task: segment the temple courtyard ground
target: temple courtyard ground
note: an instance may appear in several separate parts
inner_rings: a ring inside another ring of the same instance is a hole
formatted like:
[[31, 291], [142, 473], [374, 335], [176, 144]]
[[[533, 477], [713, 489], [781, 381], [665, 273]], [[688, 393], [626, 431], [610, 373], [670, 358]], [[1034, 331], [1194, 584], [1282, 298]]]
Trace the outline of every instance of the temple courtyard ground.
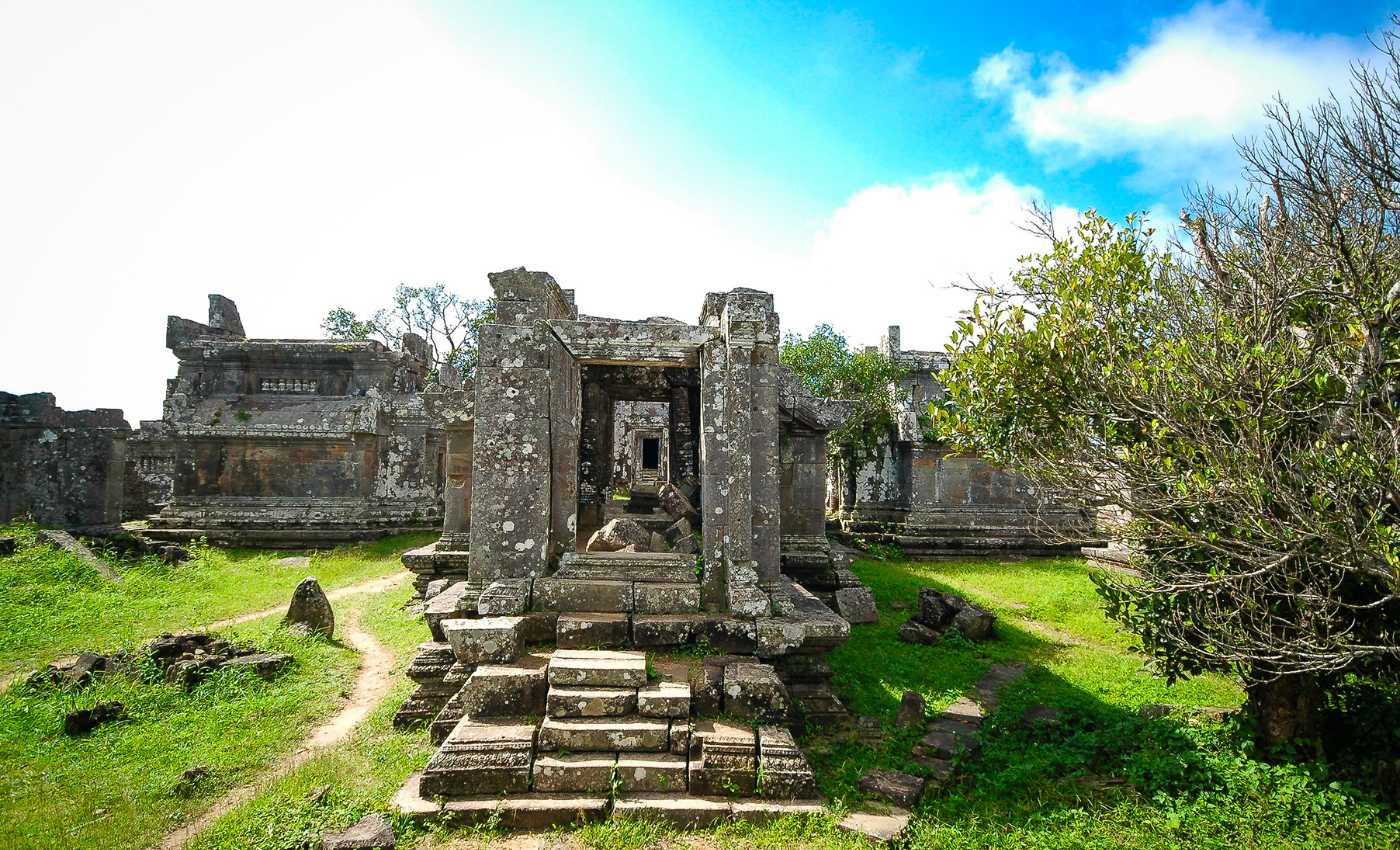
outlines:
[[[112, 582], [67, 554], [35, 542], [33, 528], [19, 525], [0, 530], [21, 540], [18, 553], [0, 557], [0, 848], [77, 847], [306, 848], [371, 811], [385, 811], [391, 794], [432, 752], [426, 733], [393, 731], [391, 717], [411, 686], [402, 672], [424, 632], [420, 621], [403, 609], [412, 591], [397, 555], [429, 538], [402, 537], [310, 556], [310, 563], [282, 559], [303, 554], [197, 548], [191, 561], [170, 567], [153, 559], [114, 561], [121, 581]], [[853, 627], [851, 640], [831, 657], [839, 693], [854, 714], [878, 718], [877, 735], [813, 733], [802, 740], [830, 806], [828, 815], [683, 833], [655, 823], [614, 820], [546, 834], [506, 835], [484, 828], [451, 831], [395, 823], [400, 846], [437, 850], [473, 847], [859, 847], [867, 842], [836, 829], [842, 810], [864, 803], [856, 781], [871, 766], [918, 772], [910, 753], [918, 733], [898, 730], [894, 721], [904, 691], [918, 691], [933, 715], [970, 688], [994, 662], [1025, 661], [1028, 673], [1008, 688], [984, 729], [982, 746], [944, 790], [926, 793], [902, 842], [911, 847], [1392, 847], [1400, 844], [1395, 814], [1329, 774], [1327, 765], [1271, 766], [1254, 759], [1227, 711], [1243, 699], [1236, 683], [1213, 674], [1170, 685], [1153, 677], [1131, 639], [1104, 618], [1082, 559], [925, 563], [861, 560], [853, 568], [873, 590], [881, 610], [879, 623]], [[162, 632], [211, 627], [235, 641], [291, 654], [294, 663], [269, 681], [246, 671], [220, 671], [194, 689], [126, 677], [104, 677], [77, 691], [27, 686], [26, 673], [65, 653], [135, 647]], [[959, 593], [997, 613], [997, 638], [976, 645], [951, 638], [934, 647], [902, 643], [895, 636], [925, 585]], [[329, 642], [279, 630], [280, 613], [295, 584], [315, 574], [334, 599], [338, 637]], [[121, 701], [129, 716], [77, 738], [64, 735], [64, 714], [103, 701]], [[1182, 707], [1164, 716], [1144, 716], [1143, 707], [1166, 703]], [[192, 767], [206, 772], [181, 784]]]

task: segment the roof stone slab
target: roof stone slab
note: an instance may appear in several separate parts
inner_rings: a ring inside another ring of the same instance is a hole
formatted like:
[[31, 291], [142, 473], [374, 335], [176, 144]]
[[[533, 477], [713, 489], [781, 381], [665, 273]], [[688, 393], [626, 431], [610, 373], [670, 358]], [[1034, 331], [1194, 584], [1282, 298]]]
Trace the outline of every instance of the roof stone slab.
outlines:
[[701, 345], [717, 337], [717, 330], [713, 328], [674, 323], [599, 320], [550, 320], [548, 324], [558, 338], [574, 357], [586, 364], [698, 367]]

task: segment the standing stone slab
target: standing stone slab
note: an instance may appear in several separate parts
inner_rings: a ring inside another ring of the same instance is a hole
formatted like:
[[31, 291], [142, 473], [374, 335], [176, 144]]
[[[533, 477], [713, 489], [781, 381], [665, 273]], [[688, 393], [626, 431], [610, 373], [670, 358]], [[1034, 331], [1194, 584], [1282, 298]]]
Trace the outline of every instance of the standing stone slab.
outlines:
[[300, 582], [294, 592], [284, 621], [290, 629], [304, 631], [305, 633], [330, 638], [334, 631], [335, 617], [328, 598], [314, 577], [307, 577]]

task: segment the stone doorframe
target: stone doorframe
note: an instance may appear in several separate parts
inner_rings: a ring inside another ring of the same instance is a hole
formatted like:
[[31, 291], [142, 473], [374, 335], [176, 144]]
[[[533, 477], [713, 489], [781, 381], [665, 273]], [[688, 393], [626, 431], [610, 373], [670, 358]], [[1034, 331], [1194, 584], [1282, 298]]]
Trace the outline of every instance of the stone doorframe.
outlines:
[[771, 294], [746, 288], [706, 295], [699, 325], [579, 319], [571, 290], [562, 290], [549, 274], [520, 269], [488, 275], [497, 299], [497, 323], [482, 328], [477, 373], [470, 524], [471, 550], [469, 587], [478, 590], [498, 579], [530, 579], [551, 573], [561, 555], [576, 548], [582, 365], [596, 364], [699, 368], [700, 380], [700, 478], [704, 567], [700, 583], [704, 609], [750, 618], [772, 613], [771, 593], [779, 584], [781, 549], [778, 476], [779, 328]]

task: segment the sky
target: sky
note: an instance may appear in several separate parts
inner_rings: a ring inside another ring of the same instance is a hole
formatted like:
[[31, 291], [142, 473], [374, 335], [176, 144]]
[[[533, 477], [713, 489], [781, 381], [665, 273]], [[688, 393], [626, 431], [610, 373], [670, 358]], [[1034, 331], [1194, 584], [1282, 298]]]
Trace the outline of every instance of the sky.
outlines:
[[235, 299], [250, 336], [312, 338], [333, 306], [370, 314], [401, 284], [444, 283], [467, 298], [488, 297], [487, 272], [521, 266], [550, 272], [588, 314], [633, 319], [665, 315], [696, 322], [705, 292], [748, 286], [773, 292], [785, 332], [829, 322], [855, 345], [875, 344], [888, 325], [900, 324], [905, 348], [940, 349], [968, 297], [957, 282], [1003, 278], [1039, 244], [1022, 229], [1031, 202], [1049, 205], [1063, 221], [1090, 207], [1115, 218], [1137, 211], [1170, 228], [1189, 185], [1231, 186], [1239, 177], [1234, 141], [1260, 131], [1264, 103], [1278, 94], [1299, 105], [1347, 87], [1349, 65], [1373, 54], [1367, 38], [1385, 26], [1393, 9], [1383, 3], [894, 3], [530, 2], [17, 2], [0, 1], [0, 391], [54, 393], [64, 408], [122, 407], [131, 422], [159, 417], [165, 384], [177, 367], [163, 340], [167, 314], [204, 320], [209, 292]]

